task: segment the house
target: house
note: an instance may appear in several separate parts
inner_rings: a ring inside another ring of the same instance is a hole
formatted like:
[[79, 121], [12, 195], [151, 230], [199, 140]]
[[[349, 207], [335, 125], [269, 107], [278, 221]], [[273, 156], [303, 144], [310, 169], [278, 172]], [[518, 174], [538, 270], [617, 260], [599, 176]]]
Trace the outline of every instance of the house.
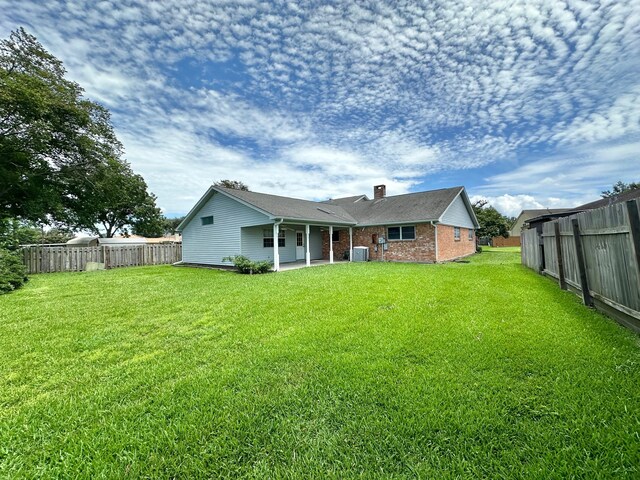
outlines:
[[478, 224], [464, 187], [458, 187], [386, 197], [386, 186], [379, 185], [374, 188], [373, 200], [363, 195], [316, 202], [281, 196], [211, 186], [187, 215], [178, 228], [183, 238], [183, 262], [187, 264], [230, 265], [224, 258], [237, 255], [243, 255], [255, 261], [269, 260], [278, 271], [281, 263], [303, 261], [309, 266], [312, 260], [349, 260], [354, 246], [367, 247], [370, 260], [421, 262], [434, 262], [451, 260], [475, 253], [475, 230]]
[[569, 210], [570, 209], [565, 208], [561, 209], [532, 209], [522, 210], [509, 231], [509, 238], [499, 237], [494, 237], [491, 242], [492, 246], [496, 247], [521, 246], [520, 235], [525, 224], [530, 219], [544, 215], [557, 215]]

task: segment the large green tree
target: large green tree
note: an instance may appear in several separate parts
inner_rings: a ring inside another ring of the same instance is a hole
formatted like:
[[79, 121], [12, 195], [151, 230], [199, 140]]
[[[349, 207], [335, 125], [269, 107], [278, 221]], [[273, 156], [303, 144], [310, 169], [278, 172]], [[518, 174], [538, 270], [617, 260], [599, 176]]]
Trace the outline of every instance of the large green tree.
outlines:
[[10, 217], [43, 222], [61, 218], [63, 214], [62, 201], [70, 192], [72, 178], [79, 173], [90, 174], [108, 158], [118, 157], [121, 147], [113, 132], [108, 111], [101, 106], [84, 98], [82, 88], [76, 83], [66, 79], [62, 62], [46, 51], [37, 39], [20, 28], [7, 39], [0, 40], [0, 218]]
[[487, 201], [483, 200], [478, 200], [473, 205], [473, 209], [479, 222], [480, 226], [476, 233], [477, 237], [494, 237], [501, 236], [505, 238], [509, 237], [509, 219], [500, 213], [493, 207], [488, 205]]
[[66, 221], [76, 229], [88, 230], [96, 234], [111, 237], [117, 233], [126, 233], [133, 231], [150, 236], [162, 236], [164, 227], [162, 213], [155, 203], [156, 197], [148, 191], [146, 183], [140, 175], [134, 173], [127, 162], [116, 158], [109, 158], [104, 164], [100, 164], [92, 173], [74, 181], [75, 187], [71, 196], [65, 200]]

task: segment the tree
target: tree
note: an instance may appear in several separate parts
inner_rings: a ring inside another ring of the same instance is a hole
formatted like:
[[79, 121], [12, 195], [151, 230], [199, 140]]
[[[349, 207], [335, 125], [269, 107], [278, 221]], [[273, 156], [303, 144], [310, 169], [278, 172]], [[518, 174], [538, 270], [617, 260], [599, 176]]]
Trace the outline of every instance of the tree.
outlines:
[[184, 220], [185, 216], [173, 218], [164, 218], [164, 235], [168, 236], [173, 235], [177, 233], [177, 228], [180, 224]]
[[103, 235], [109, 238], [119, 231], [126, 234], [130, 226], [134, 232], [143, 232], [149, 236], [161, 236], [163, 232], [162, 225], [162, 215], [155, 202], [156, 197], [148, 192], [146, 183], [142, 177], [134, 173], [128, 163], [116, 158], [110, 158], [91, 174], [75, 179], [71, 196], [65, 200], [66, 221], [76, 229], [89, 230], [98, 235]]
[[19, 245], [34, 244], [42, 244], [65, 243], [74, 236], [71, 232], [63, 228], [54, 228], [46, 229], [39, 227], [33, 223], [15, 220], [16, 219], [5, 219], [0, 221], [0, 248], [16, 249]]
[[109, 157], [118, 157], [121, 147], [113, 132], [108, 111], [101, 106], [84, 98], [79, 85], [64, 78], [65, 70], [61, 62], [43, 48], [37, 39], [20, 28], [7, 39], [0, 40], [0, 218], [18, 218], [46, 223], [62, 214], [62, 199], [69, 194], [68, 176], [82, 172], [91, 173]]
[[613, 186], [612, 190], [607, 190], [602, 192], [601, 195], [602, 198], [607, 198], [611, 197], [616, 196], [625, 192], [633, 190], [640, 188], [640, 183], [633, 182], [629, 183], [621, 182], [623, 181], [617, 181]]
[[240, 190], [245, 191], [249, 191], [249, 187], [247, 185], [240, 181], [224, 179], [225, 180], [214, 181], [213, 184], [215, 186], [220, 186], [226, 188]]
[[509, 237], [509, 223], [508, 218], [499, 213], [493, 206], [487, 206], [488, 202], [485, 200], [478, 200], [473, 205], [473, 209], [479, 222], [480, 226], [476, 233], [477, 237], [494, 237], [501, 236], [505, 238]]

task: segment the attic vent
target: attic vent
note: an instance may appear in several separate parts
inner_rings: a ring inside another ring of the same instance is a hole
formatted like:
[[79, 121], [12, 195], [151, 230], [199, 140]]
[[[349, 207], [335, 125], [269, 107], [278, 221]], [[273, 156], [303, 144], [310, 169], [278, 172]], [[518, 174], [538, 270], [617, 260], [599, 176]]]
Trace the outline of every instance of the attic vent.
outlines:
[[317, 207], [318, 210], [331, 215], [335, 215], [335, 212], [326, 209], [320, 208], [322, 207]]

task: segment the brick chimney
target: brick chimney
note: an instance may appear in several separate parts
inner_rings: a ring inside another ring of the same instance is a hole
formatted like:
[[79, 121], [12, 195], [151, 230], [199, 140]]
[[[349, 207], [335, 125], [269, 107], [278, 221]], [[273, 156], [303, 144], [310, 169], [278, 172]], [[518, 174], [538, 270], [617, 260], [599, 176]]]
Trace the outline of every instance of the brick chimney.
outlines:
[[386, 194], [386, 186], [384, 185], [376, 185], [378, 186], [374, 186], [374, 199], [380, 199], [385, 198]]

